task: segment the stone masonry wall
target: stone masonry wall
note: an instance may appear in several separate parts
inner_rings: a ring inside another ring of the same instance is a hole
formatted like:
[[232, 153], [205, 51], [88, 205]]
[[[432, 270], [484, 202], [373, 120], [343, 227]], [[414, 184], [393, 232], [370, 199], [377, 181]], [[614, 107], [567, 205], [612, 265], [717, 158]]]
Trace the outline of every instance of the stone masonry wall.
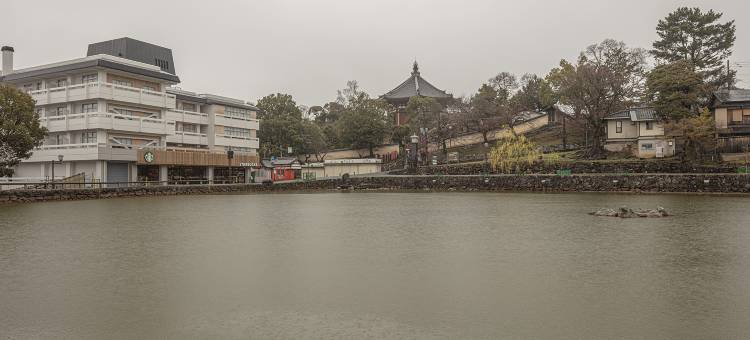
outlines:
[[123, 188], [106, 188], [39, 190], [12, 190], [0, 191], [0, 204], [5, 203], [92, 199], [122, 197], [210, 194], [241, 192], [245, 193], [334, 191], [338, 190], [355, 191], [501, 191], [564, 192], [665, 192], [688, 193], [750, 193], [750, 174], [672, 174], [592, 175], [557, 176], [553, 175], [504, 175], [480, 176], [400, 176], [354, 177], [347, 180], [333, 179], [310, 182], [294, 182], [263, 185], [246, 184], [230, 185], [151, 186]]
[[[617, 174], [632, 173], [736, 173], [738, 167], [730, 165], [694, 165], [686, 163], [669, 161], [643, 161], [621, 162], [581, 161], [574, 162], [546, 163], [539, 162], [529, 165], [521, 165], [516, 173], [554, 174], [559, 169], [569, 169], [574, 174], [607, 173]], [[462, 175], [481, 174], [488, 169], [489, 173], [493, 173], [490, 167], [482, 162], [476, 163], [454, 164], [424, 167], [420, 167], [416, 172], [421, 175]], [[406, 171], [398, 171], [393, 173], [401, 174]]]

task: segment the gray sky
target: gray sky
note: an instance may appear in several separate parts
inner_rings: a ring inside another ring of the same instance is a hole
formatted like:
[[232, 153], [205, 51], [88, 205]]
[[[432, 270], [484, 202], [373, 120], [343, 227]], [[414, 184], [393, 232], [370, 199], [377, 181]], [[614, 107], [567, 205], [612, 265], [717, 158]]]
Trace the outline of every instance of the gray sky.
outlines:
[[[750, 61], [750, 0], [681, 1], [673, 0], [569, 0], [565, 1], [505, 0], [314, 0], [194, 0], [172, 1], [149, 0], [106, 1], [64, 0], [1, 0], [0, 44], [15, 46], [15, 66], [20, 68], [85, 56], [88, 43], [126, 36], [172, 48], [182, 89], [241, 98], [255, 102], [264, 95], [279, 92], [292, 94], [298, 103], [308, 105], [322, 104], [335, 98], [336, 90], [344, 87], [347, 80], [357, 80], [363, 89], [376, 96], [386, 92], [408, 77], [414, 57], [418, 60], [423, 76], [434, 85], [457, 95], [473, 93], [481, 84], [498, 72], [545, 74], [563, 58], [572, 59], [587, 45], [611, 38], [624, 41], [631, 46], [649, 48], [654, 39], [657, 21], [679, 6], [697, 6], [723, 12], [725, 20], [736, 19], [737, 37], [732, 61]], [[740, 71], [740, 77], [750, 80], [750, 65]], [[739, 86], [750, 87], [749, 80]]]

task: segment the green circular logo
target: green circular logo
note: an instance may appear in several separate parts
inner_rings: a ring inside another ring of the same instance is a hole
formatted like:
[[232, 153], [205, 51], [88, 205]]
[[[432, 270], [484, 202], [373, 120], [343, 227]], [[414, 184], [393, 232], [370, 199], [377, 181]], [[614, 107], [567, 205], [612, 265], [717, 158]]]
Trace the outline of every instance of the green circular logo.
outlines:
[[144, 161], [147, 163], [152, 163], [155, 159], [155, 155], [150, 151], [146, 151], [144, 155]]

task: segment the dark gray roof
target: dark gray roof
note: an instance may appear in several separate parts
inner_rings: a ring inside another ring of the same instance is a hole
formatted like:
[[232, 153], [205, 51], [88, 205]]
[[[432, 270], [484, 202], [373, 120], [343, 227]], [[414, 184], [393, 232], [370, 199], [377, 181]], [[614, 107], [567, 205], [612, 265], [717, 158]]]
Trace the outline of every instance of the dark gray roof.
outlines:
[[422, 78], [418, 69], [418, 64], [415, 62], [413, 66], [413, 71], [410, 77], [395, 88], [382, 96], [384, 99], [407, 99], [416, 96], [428, 97], [441, 99], [445, 98], [449, 98], [452, 96], [444, 91], [437, 88]]
[[87, 56], [91, 56], [99, 54], [106, 54], [157, 66], [165, 72], [176, 75], [173, 57], [171, 49], [130, 38], [126, 37], [90, 44], [88, 45]]
[[721, 90], [714, 93], [715, 97], [718, 101], [715, 106], [729, 105], [730, 106], [733, 104], [750, 103], [750, 89], [733, 89], [731, 90]]
[[291, 165], [299, 162], [296, 158], [292, 157], [281, 157], [273, 160], [262, 160], [261, 162], [262, 166], [268, 168], [272, 168], [277, 165]]
[[57, 73], [61, 73], [94, 67], [102, 67], [141, 75], [174, 82], [180, 82], [179, 77], [168, 73], [155, 71], [119, 63], [104, 59], [95, 59], [91, 60], [83, 60], [79, 62], [45, 68], [36, 69], [25, 72], [22, 70], [4, 76], [3, 81], [13, 81], [28, 78], [41, 77]]
[[654, 121], [659, 119], [654, 108], [652, 107], [637, 107], [609, 114], [603, 118], [607, 120], [624, 119], [629, 119], [633, 121]]

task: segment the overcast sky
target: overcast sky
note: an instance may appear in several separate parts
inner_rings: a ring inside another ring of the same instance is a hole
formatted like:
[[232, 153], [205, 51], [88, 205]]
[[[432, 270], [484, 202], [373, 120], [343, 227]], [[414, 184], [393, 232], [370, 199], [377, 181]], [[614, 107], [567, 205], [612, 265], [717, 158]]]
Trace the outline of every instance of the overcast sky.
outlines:
[[[171, 48], [182, 89], [240, 98], [254, 102], [265, 95], [280, 92], [292, 94], [299, 104], [318, 105], [334, 99], [337, 89], [343, 88], [348, 80], [357, 80], [363, 89], [375, 96], [385, 93], [409, 76], [413, 60], [417, 58], [423, 76], [434, 85], [457, 95], [471, 94], [486, 80], [501, 71], [544, 75], [563, 58], [572, 59], [587, 45], [612, 37], [633, 46], [649, 48], [654, 39], [657, 21], [679, 6], [697, 6], [722, 12], [725, 20], [736, 19], [737, 37], [732, 62], [750, 62], [750, 0], [679, 1], [675, 0], [568, 0], [564, 1], [504, 0], [238, 0], [171, 1], [153, 0], [97, 1], [73, 0], [1, 0], [0, 45], [14, 46], [16, 69], [85, 56], [87, 44], [126, 36]], [[739, 76], [750, 80], [750, 67], [749, 63]], [[750, 88], [750, 81], [740, 84]]]

